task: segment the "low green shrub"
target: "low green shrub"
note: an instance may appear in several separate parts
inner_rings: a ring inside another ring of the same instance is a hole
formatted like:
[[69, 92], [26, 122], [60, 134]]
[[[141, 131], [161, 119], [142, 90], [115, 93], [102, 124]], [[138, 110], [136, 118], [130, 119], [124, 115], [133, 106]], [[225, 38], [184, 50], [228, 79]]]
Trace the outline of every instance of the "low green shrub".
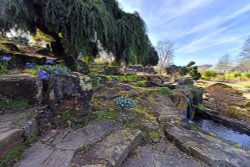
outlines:
[[164, 88], [160, 88], [160, 90], [159, 90], [161, 94], [165, 95], [169, 95], [171, 90], [167, 87], [162, 87]]
[[237, 78], [241, 77], [241, 73], [237, 72], [231, 72], [233, 73], [229, 73], [225, 75], [225, 78], [229, 80], [233, 80]]
[[241, 75], [243, 79], [250, 79], [250, 73], [244, 73]]
[[204, 72], [202, 76], [204, 78], [216, 78], [218, 74], [216, 71], [212, 70], [208, 70]]

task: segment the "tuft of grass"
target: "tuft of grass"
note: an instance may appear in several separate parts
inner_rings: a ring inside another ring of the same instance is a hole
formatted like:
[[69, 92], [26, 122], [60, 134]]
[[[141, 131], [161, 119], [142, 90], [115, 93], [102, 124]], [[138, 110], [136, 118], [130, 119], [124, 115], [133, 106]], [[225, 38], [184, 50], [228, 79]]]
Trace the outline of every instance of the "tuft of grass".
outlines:
[[15, 148], [14, 148], [5, 154], [3, 158], [0, 159], [0, 167], [13, 166], [13, 164], [22, 158], [22, 155], [25, 149], [30, 146], [30, 144], [34, 142], [37, 138], [37, 135], [36, 134], [32, 134], [31, 138], [28, 140], [26, 140], [26, 141]]
[[154, 131], [149, 132], [149, 136], [152, 141], [155, 142], [159, 142], [161, 138], [161, 136], [160, 132], [154, 130]]
[[160, 90], [159, 90], [162, 95], [169, 95], [171, 90], [167, 87], [162, 87], [164, 88], [160, 88]]
[[20, 159], [25, 148], [24, 145], [21, 145], [11, 150], [1, 159], [0, 160], [0, 167], [2, 167], [11, 166], [11, 164], [19, 160]]

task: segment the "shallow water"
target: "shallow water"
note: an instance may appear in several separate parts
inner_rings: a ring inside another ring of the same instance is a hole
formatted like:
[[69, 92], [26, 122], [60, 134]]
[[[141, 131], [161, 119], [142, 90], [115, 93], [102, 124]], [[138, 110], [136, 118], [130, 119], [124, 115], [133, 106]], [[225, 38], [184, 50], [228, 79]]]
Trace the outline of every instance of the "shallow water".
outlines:
[[225, 125], [220, 124], [208, 119], [198, 119], [194, 121], [202, 130], [205, 133], [210, 133], [214, 134], [220, 138], [223, 139], [233, 142], [237, 144], [240, 144], [242, 148], [249, 149], [250, 149], [250, 136], [246, 134], [242, 133], [239, 132], [230, 128], [223, 126]]

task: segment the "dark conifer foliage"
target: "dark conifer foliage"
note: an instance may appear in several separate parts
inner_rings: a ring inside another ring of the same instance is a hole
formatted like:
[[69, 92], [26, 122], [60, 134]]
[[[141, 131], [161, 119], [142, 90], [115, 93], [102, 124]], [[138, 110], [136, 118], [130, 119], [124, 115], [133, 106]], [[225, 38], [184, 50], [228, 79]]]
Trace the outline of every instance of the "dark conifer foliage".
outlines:
[[35, 33], [37, 28], [46, 34], [50, 35], [55, 39], [52, 44], [52, 48], [55, 54], [68, 58], [76, 59], [79, 52], [81, 52], [86, 55], [96, 53], [97, 40], [99, 40], [107, 51], [113, 52], [118, 63], [126, 60], [133, 64], [138, 63], [145, 65], [156, 65], [158, 61], [158, 56], [147, 35], [145, 23], [141, 18], [138, 13], [131, 14], [125, 12], [119, 8], [119, 3], [115, 0], [2, 0], [0, 6], [1, 10], [0, 17], [0, 31], [3, 32], [9, 31], [12, 27]]

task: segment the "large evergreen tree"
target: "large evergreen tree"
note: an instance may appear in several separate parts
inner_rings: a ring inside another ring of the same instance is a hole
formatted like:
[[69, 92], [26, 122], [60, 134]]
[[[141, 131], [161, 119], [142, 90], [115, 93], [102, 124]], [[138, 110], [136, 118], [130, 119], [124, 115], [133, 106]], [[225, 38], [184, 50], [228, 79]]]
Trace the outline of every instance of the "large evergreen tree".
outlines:
[[93, 55], [97, 55], [97, 41], [100, 41], [105, 49], [115, 55], [117, 62], [124, 61], [127, 63], [139, 63], [145, 65], [156, 65], [158, 61], [157, 53], [151, 43], [146, 33], [146, 27], [144, 22], [141, 18], [138, 13], [131, 14], [120, 10], [117, 0], [1, 0], [0, 7], [0, 32], [6, 32], [13, 28], [23, 29], [35, 34], [37, 28], [38, 29], [54, 38], [54, 42], [51, 44], [54, 54], [62, 57], [67, 61], [72, 60], [76, 60], [81, 51], [84, 55], [90, 54]]

